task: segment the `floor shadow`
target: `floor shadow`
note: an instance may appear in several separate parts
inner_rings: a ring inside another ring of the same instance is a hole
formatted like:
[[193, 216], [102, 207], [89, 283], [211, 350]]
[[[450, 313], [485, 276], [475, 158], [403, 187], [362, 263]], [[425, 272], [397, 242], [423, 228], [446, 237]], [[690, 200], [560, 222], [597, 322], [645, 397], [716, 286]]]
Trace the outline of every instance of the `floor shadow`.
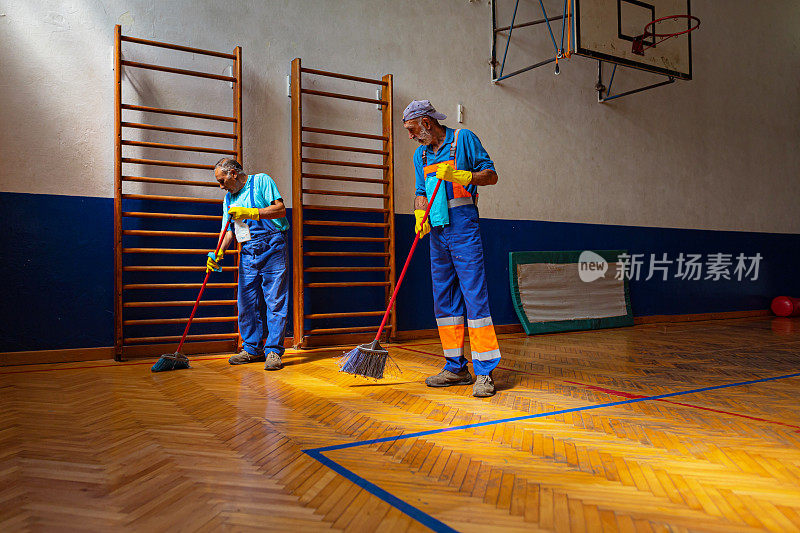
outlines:
[[411, 384], [420, 383], [417, 381], [401, 381], [403, 382], [398, 381], [378, 382], [377, 381], [373, 383], [369, 383], [355, 384], [349, 386], [352, 387], [375, 387], [395, 385]]

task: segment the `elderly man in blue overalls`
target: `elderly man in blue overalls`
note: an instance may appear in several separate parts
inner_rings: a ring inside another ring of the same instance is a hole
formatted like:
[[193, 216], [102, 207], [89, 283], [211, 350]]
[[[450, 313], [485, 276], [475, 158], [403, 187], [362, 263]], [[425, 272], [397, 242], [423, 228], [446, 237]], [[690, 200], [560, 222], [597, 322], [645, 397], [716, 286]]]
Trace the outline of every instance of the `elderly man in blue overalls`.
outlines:
[[[477, 205], [477, 186], [496, 184], [498, 179], [493, 163], [477, 136], [468, 129], [453, 130], [438, 123], [447, 117], [436, 111], [428, 100], [412, 101], [404, 111], [403, 121], [410, 138], [420, 143], [414, 154], [414, 163], [416, 171], [415, 230], [421, 237], [430, 233], [431, 272], [433, 288], [434, 312], [446, 362], [442, 372], [425, 380], [429, 387], [443, 387], [473, 383], [463, 352], [465, 315], [469, 333], [472, 362], [476, 377], [473, 387], [473, 396], [486, 397], [496, 394], [491, 372], [500, 361], [500, 352], [490, 312]], [[443, 180], [431, 207], [428, 221], [423, 219], [428, 203], [438, 180]]]
[[223, 205], [223, 230], [230, 216], [233, 229], [227, 232], [217, 253], [208, 252], [207, 269], [219, 271], [224, 252], [235, 238], [241, 245], [238, 278], [238, 324], [243, 343], [242, 351], [228, 360], [230, 364], [235, 365], [256, 362], [265, 362], [265, 370], [279, 370], [282, 366], [281, 358], [284, 352], [284, 341], [288, 311], [287, 264], [287, 241], [286, 232], [289, 226], [284, 203], [273, 179], [267, 174], [245, 174], [239, 161], [224, 157], [214, 166], [215, 177], [221, 188], [227, 191]]

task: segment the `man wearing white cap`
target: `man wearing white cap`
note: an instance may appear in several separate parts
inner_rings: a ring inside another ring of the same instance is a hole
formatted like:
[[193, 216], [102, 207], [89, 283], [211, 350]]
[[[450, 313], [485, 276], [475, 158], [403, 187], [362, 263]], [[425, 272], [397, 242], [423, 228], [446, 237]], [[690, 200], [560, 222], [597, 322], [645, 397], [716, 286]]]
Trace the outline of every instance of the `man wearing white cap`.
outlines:
[[[454, 130], [438, 123], [447, 116], [437, 112], [428, 100], [415, 101], [404, 110], [403, 121], [410, 138], [420, 143], [414, 154], [414, 163], [416, 172], [415, 231], [422, 237], [430, 232], [431, 272], [433, 285], [434, 311], [446, 362], [444, 369], [439, 374], [426, 378], [426, 385], [433, 387], [473, 384], [463, 352], [465, 315], [469, 332], [473, 368], [477, 377], [473, 387], [473, 396], [486, 397], [496, 394], [491, 372], [500, 361], [500, 352], [490, 312], [477, 207], [477, 186], [494, 185], [498, 179], [493, 163], [477, 136], [468, 129]], [[431, 207], [428, 220], [423, 220], [428, 201], [439, 179], [443, 181]]]

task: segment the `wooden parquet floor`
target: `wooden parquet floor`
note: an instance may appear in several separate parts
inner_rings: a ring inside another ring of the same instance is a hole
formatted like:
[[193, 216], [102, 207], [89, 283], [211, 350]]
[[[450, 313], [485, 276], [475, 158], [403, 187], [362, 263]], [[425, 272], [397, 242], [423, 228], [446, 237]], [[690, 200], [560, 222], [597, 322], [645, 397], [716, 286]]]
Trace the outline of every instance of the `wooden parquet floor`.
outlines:
[[148, 361], [74, 363], [0, 368], [0, 531], [242, 531], [257, 530], [426, 531], [800, 531], [800, 320], [762, 318], [659, 325], [533, 337], [501, 335], [502, 361], [494, 376], [500, 391], [493, 399], [473, 399], [470, 387], [426, 388], [422, 379], [442, 367], [441, 348], [431, 339], [389, 348], [403, 374], [379, 382], [362, 380], [337, 372], [336, 351], [286, 353], [284, 370], [266, 373], [259, 364], [232, 367], [220, 356], [194, 359], [192, 369], [151, 375]]

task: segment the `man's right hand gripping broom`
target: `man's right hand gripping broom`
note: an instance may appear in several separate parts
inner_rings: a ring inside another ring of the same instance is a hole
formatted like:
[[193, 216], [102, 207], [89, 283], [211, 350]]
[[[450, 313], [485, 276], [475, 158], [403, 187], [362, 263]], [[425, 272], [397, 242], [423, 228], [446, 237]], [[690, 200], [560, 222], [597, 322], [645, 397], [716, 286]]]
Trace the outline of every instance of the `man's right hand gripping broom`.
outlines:
[[212, 270], [216, 272], [221, 272], [222, 269], [219, 263], [221, 263], [225, 253], [221, 250], [215, 253], [214, 251], [208, 252], [207, 256], [206, 269], [206, 273]]
[[431, 231], [431, 228], [429, 220], [426, 216], [426, 210], [416, 209], [414, 213], [416, 221], [415, 226], [415, 234], [419, 234], [419, 237], [422, 238]]

